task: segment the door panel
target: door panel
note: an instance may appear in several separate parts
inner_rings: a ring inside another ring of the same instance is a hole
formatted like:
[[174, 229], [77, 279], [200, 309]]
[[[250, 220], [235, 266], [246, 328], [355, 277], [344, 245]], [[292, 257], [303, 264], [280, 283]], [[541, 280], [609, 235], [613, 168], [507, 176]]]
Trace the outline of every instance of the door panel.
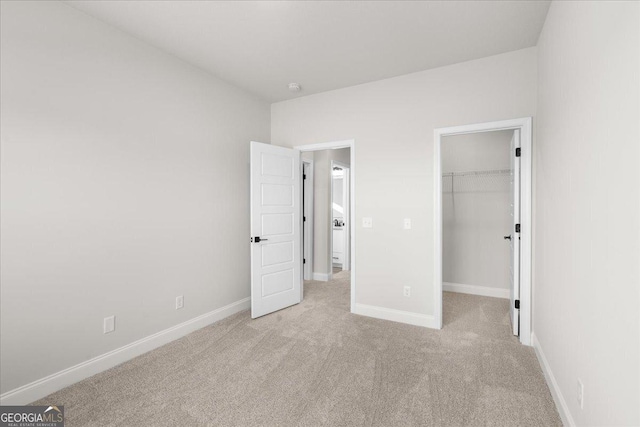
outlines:
[[293, 178], [294, 174], [294, 164], [293, 160], [290, 156], [271, 153], [263, 153], [261, 155], [261, 164], [262, 168], [261, 171], [263, 176], [272, 176]]
[[293, 269], [290, 269], [269, 274], [264, 274], [262, 277], [262, 289], [261, 296], [266, 297], [292, 290], [294, 289], [295, 283], [294, 285]]
[[301, 302], [302, 294], [301, 229], [301, 202], [300, 157], [299, 151], [251, 141], [250, 154], [251, 220], [251, 303], [252, 319]]
[[294, 196], [293, 193], [293, 188], [291, 185], [269, 184], [262, 184], [261, 187], [262, 191], [261, 200], [263, 206], [292, 206]]
[[293, 262], [294, 258], [293, 257], [294, 250], [292, 242], [285, 242], [281, 243], [268, 245], [263, 246], [262, 253], [262, 266], [267, 267], [278, 264]]
[[511, 173], [510, 186], [511, 202], [510, 200], [512, 223], [510, 245], [511, 254], [510, 261], [510, 282], [511, 287], [510, 292], [510, 315], [512, 326], [513, 335], [519, 335], [519, 309], [515, 307], [517, 301], [519, 304], [520, 284], [520, 233], [516, 231], [516, 225], [520, 225], [520, 157], [516, 157], [516, 148], [520, 148], [520, 131], [515, 129], [511, 142]]
[[266, 214], [262, 215], [262, 236], [276, 236], [289, 235], [294, 232], [294, 215], [291, 213], [284, 213], [282, 214]]

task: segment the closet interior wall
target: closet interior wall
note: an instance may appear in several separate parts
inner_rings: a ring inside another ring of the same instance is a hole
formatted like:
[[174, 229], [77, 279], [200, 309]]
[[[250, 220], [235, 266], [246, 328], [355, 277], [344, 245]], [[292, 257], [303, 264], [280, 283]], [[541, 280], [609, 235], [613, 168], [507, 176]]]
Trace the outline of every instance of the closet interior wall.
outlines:
[[495, 131], [444, 137], [442, 147], [443, 248], [443, 282], [447, 283], [496, 288], [504, 291], [504, 295], [508, 297], [510, 252], [508, 242], [503, 237], [510, 234], [510, 199], [509, 195], [510, 165], [510, 142], [513, 131]]

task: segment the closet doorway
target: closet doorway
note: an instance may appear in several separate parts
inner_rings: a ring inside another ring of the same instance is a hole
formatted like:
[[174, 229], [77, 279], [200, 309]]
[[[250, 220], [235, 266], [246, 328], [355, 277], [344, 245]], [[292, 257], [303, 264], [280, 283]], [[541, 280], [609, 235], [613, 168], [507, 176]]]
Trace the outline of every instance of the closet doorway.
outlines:
[[435, 243], [436, 263], [434, 267], [436, 322], [442, 327], [442, 291], [506, 298], [504, 310], [508, 307], [511, 330], [523, 344], [530, 345], [531, 276], [531, 118], [438, 129], [435, 132]]

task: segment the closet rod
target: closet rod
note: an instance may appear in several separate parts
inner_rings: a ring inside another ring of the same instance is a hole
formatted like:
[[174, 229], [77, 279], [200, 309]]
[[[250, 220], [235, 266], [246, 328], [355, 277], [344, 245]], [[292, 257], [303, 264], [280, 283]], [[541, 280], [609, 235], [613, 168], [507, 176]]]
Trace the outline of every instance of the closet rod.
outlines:
[[456, 172], [443, 173], [442, 176], [444, 177], [471, 176], [495, 175], [510, 175], [511, 171], [512, 170], [506, 169], [502, 170], [498, 170], [478, 171]]

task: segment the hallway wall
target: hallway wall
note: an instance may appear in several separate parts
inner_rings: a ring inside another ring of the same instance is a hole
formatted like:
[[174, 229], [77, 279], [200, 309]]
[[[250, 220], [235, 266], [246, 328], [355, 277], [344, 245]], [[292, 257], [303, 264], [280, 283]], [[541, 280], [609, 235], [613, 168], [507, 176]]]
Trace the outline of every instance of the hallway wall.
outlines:
[[328, 275], [332, 273], [332, 262], [330, 262], [332, 255], [332, 249], [330, 246], [330, 234], [332, 230], [331, 222], [332, 218], [331, 189], [332, 180], [331, 175], [331, 161], [335, 160], [346, 164], [350, 164], [350, 148], [342, 148], [344, 149], [314, 151], [313, 155], [314, 161], [314, 257], [313, 272], [322, 275]]

